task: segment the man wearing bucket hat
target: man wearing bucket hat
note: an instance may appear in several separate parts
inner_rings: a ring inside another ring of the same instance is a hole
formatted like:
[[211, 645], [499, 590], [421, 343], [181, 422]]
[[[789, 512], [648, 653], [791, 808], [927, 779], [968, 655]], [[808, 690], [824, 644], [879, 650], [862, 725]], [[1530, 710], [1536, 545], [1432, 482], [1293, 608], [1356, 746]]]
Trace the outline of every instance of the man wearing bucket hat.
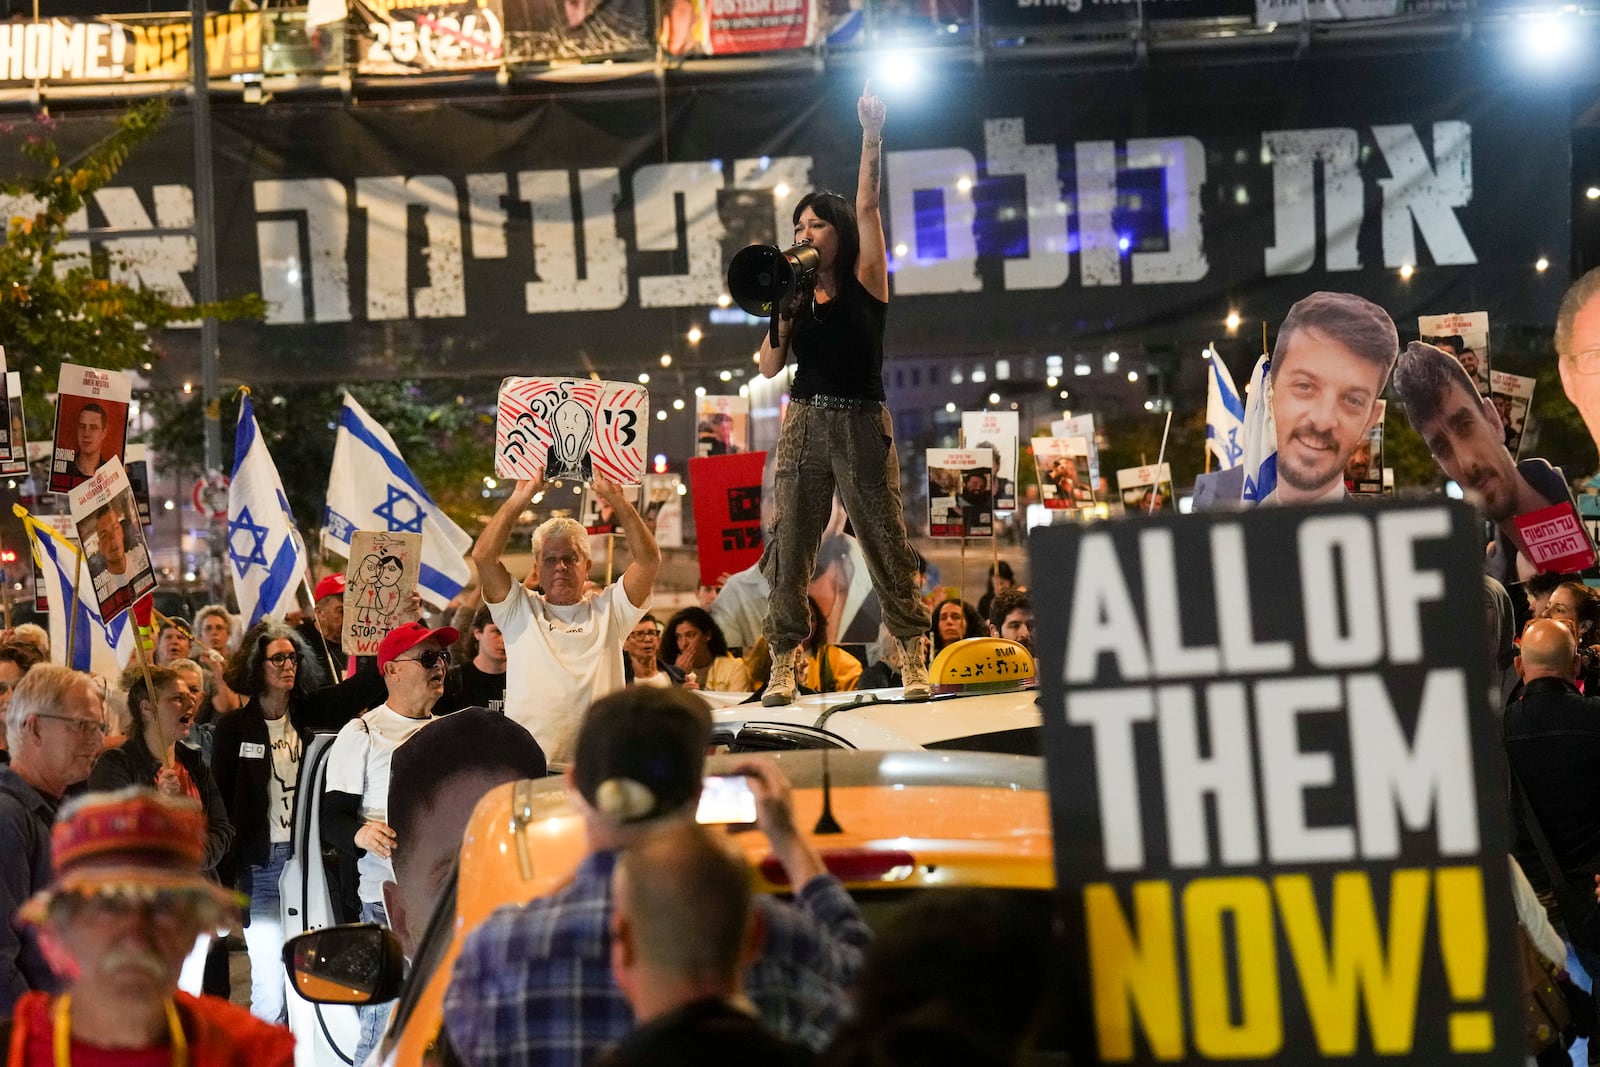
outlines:
[[17, 1003], [7, 1067], [120, 1061], [202, 1067], [291, 1067], [294, 1040], [286, 1030], [258, 1021], [245, 1010], [215, 997], [192, 997], [176, 989], [179, 971], [198, 934], [238, 910], [239, 898], [201, 875], [206, 839], [205, 815], [193, 801], [137, 787], [112, 793], [92, 793], [64, 807], [51, 835], [56, 879], [23, 909], [22, 919], [40, 924], [58, 969], [71, 976], [62, 993], [29, 992]]

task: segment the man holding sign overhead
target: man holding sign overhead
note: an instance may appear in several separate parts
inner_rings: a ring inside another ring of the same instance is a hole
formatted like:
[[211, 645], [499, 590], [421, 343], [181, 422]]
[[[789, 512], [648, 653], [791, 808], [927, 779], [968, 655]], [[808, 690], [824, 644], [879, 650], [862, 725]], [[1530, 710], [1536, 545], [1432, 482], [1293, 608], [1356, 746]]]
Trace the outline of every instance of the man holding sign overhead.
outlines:
[[508, 659], [505, 713], [530, 731], [552, 762], [570, 760], [572, 741], [584, 710], [597, 698], [625, 686], [622, 643], [648, 608], [661, 557], [657, 542], [619, 484], [596, 476], [591, 488], [615, 513], [634, 558], [619, 581], [598, 594], [583, 596], [591, 565], [587, 533], [581, 524], [569, 518], [550, 518], [533, 533], [533, 551], [539, 592], [518, 586], [500, 559], [512, 529], [543, 483], [538, 480], [520, 480], [471, 550], [484, 600], [505, 641]]

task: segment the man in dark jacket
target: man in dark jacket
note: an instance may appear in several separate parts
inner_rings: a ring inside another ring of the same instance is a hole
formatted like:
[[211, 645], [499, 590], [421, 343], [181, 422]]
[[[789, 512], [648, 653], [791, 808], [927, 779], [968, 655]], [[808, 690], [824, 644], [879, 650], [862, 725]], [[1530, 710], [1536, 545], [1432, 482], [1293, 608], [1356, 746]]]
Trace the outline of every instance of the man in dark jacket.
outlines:
[[[1516, 664], [1525, 686], [1521, 697], [1508, 704], [1503, 722], [1507, 758], [1560, 865], [1575, 872], [1600, 855], [1600, 797], [1592, 786], [1600, 777], [1600, 701], [1580, 694], [1574, 683], [1579, 664], [1575, 638], [1562, 621], [1549, 619], [1532, 621], [1525, 630]], [[1512, 803], [1512, 817], [1517, 831], [1518, 859], [1538, 890], [1549, 889], [1549, 879], [1526, 828], [1520, 803]]]
[[[1573, 684], [1580, 666], [1575, 636], [1561, 620], [1533, 620], [1524, 631], [1516, 666], [1525, 684], [1522, 695], [1507, 706], [1504, 718], [1504, 743], [1514, 788], [1520, 787], [1566, 879], [1582, 890], [1600, 869], [1600, 797], [1593, 785], [1600, 777], [1600, 700], [1584, 697]], [[1527, 828], [1522, 804], [1514, 795], [1511, 804], [1517, 860], [1535, 888], [1544, 893], [1551, 889], [1551, 879]], [[1576, 945], [1580, 960], [1592, 976], [1600, 975], [1600, 955]], [[1590, 1064], [1600, 1063], [1600, 1057], [1591, 1055]]]
[[101, 693], [88, 675], [60, 666], [46, 665], [33, 668], [17, 687], [7, 710], [7, 735], [13, 761], [0, 769], [0, 1020], [10, 1018], [17, 1000], [30, 989], [55, 991], [59, 983], [40, 950], [32, 929], [17, 925], [16, 913], [32, 896], [47, 887], [52, 879], [50, 837], [58, 806], [67, 789], [85, 780], [103, 743], [106, 729]]

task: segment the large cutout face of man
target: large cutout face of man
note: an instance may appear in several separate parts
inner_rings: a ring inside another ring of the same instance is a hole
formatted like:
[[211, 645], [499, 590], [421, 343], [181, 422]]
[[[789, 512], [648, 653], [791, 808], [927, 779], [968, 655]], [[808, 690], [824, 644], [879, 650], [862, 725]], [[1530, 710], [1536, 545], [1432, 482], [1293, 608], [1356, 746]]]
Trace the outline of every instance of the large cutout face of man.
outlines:
[[1559, 312], [1555, 340], [1558, 353], [1560, 378], [1567, 397], [1578, 409], [1595, 441], [1600, 444], [1600, 267], [1580, 278], [1565, 295]]
[[1517, 513], [1522, 480], [1504, 442], [1504, 428], [1494, 403], [1480, 398], [1464, 369], [1440, 349], [1416, 341], [1408, 347], [1396, 377], [1397, 389], [1406, 403], [1408, 419], [1429, 448], [1442, 471], [1475, 497], [1475, 502], [1492, 522], [1505, 523]]
[[1278, 476], [1277, 500], [1285, 504], [1316, 501], [1341, 488], [1348, 461], [1380, 416], [1379, 400], [1398, 349], [1397, 333], [1387, 315], [1370, 302], [1349, 294], [1317, 293], [1296, 304], [1284, 322], [1272, 363], [1272, 408], [1276, 429]]

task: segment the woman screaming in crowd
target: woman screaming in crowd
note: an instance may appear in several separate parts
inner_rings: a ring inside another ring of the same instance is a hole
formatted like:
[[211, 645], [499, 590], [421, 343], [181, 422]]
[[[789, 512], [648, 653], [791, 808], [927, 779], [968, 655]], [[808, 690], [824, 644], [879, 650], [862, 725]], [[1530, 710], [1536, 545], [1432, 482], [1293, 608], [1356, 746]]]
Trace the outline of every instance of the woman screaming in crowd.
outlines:
[[889, 629], [904, 651], [904, 695], [912, 701], [930, 697], [923, 638], [930, 616], [916, 589], [917, 558], [907, 537], [902, 510], [898, 461], [882, 382], [883, 340], [889, 294], [887, 256], [880, 209], [881, 146], [886, 107], [872, 92], [869, 79], [857, 104], [863, 136], [855, 204], [832, 192], [813, 192], [802, 199], [794, 212], [795, 240], [812, 245], [820, 259], [809, 285], [800, 286], [774, 315], [759, 356], [762, 375], [774, 378], [794, 354], [797, 364], [775, 458], [775, 506], [761, 564], [771, 589], [765, 633], [772, 651], [772, 669], [762, 702], [769, 706], [791, 703], [796, 693], [796, 668], [804, 661], [801, 646], [811, 627], [807, 588], [836, 490], [859, 539]]

